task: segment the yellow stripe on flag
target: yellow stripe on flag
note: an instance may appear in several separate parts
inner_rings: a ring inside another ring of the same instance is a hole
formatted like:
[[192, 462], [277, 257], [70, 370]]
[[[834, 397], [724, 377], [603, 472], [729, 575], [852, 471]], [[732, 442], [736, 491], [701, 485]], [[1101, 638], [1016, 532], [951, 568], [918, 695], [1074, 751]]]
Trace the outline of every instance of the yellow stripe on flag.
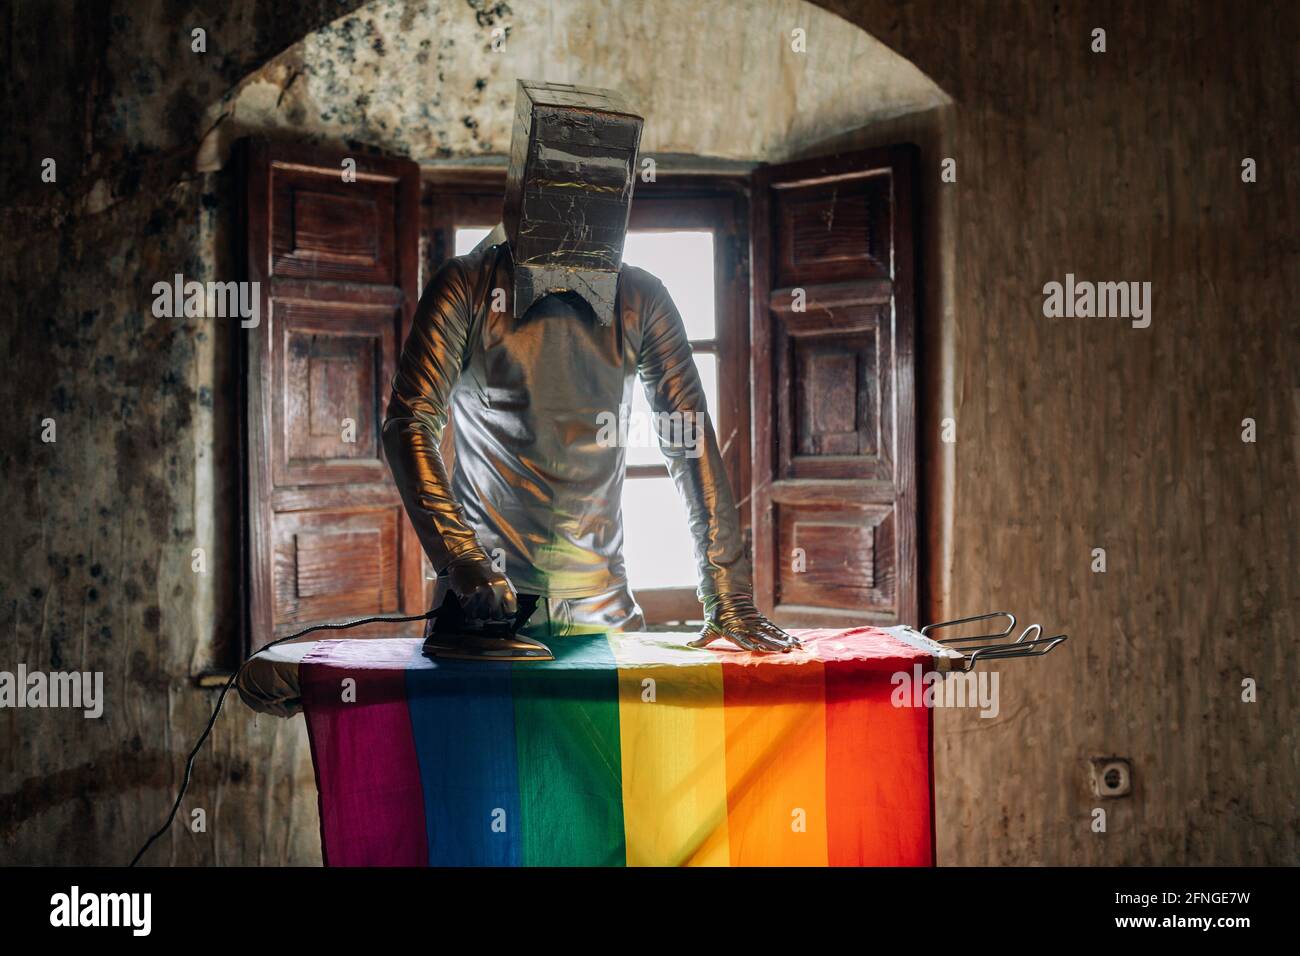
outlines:
[[726, 750], [722, 668], [706, 650], [685, 648], [667, 643], [648, 644], [646, 634], [631, 642], [619, 634], [610, 634], [608, 639], [618, 666], [624, 826], [627, 866], [728, 865], [731, 856], [728, 842]]

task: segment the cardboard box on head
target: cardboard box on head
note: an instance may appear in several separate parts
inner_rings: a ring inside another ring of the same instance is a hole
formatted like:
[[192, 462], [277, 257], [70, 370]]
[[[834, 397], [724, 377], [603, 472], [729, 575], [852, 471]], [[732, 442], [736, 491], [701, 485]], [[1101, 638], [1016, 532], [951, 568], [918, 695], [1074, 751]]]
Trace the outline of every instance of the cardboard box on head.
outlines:
[[614, 91], [519, 79], [503, 218], [514, 261], [514, 315], [520, 318], [538, 299], [555, 292], [575, 292], [589, 304], [602, 326], [612, 322], [643, 120]]

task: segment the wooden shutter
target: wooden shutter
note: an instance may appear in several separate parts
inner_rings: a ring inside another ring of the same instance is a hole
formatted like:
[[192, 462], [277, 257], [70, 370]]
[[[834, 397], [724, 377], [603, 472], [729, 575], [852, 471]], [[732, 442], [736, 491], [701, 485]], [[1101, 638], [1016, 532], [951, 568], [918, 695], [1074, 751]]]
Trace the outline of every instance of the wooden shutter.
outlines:
[[794, 626], [917, 623], [917, 530], [915, 481], [913, 147], [895, 147], [764, 167], [755, 172], [753, 219], [752, 373], [754, 413], [754, 561], [758, 604], [778, 622]]
[[[312, 624], [382, 614], [411, 614], [426, 610], [421, 551], [383, 457], [381, 430], [396, 362], [418, 300], [418, 166], [405, 160], [356, 155], [356, 181], [343, 181], [343, 155], [291, 144], [245, 143], [245, 274], [260, 285], [261, 321], [256, 328], [243, 329], [245, 413], [243, 447], [247, 476], [244, 520], [249, 649]], [[386, 633], [418, 633], [418, 624], [384, 626]]]

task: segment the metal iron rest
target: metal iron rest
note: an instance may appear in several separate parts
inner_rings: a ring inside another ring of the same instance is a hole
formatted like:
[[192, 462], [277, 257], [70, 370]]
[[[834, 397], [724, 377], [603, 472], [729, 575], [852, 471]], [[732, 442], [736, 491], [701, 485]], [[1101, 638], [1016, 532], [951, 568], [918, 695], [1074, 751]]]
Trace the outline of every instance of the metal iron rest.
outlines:
[[[1044, 656], [1069, 638], [1065, 633], [1042, 639], [1042, 625], [1032, 623], [1013, 640], [1007, 640], [1016, 628], [1016, 618], [1011, 612], [999, 611], [927, 625], [920, 629], [921, 635], [960, 652], [964, 657], [964, 671], [971, 671], [978, 661], [1000, 660]], [[1001, 632], [937, 640], [930, 636], [933, 632], [966, 624], [1004, 618], [1008, 623]]]

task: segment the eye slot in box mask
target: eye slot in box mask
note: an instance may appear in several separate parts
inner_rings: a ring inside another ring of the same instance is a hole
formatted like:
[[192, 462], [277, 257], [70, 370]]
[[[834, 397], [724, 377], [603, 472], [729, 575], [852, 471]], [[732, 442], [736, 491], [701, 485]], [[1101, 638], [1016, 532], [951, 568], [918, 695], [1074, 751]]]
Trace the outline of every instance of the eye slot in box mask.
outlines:
[[612, 322], [643, 120], [614, 91], [519, 80], [503, 218], [514, 261], [514, 315], [519, 318], [538, 300], [551, 293], [572, 292], [582, 296], [602, 326]]

